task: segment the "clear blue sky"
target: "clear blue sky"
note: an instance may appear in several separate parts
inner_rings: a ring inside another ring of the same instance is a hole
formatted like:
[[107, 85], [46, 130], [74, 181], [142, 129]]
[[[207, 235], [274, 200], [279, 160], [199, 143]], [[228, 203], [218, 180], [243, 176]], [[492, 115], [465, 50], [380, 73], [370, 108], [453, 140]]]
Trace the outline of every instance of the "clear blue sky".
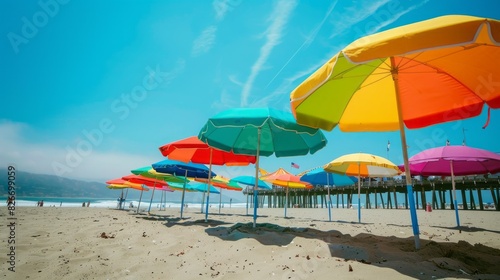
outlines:
[[[197, 134], [208, 118], [222, 110], [234, 107], [272, 107], [289, 111], [289, 93], [317, 68], [342, 48], [358, 37], [398, 26], [447, 14], [464, 14], [499, 19], [500, 1], [397, 1], [375, 0], [353, 1], [245, 1], [241, 0], [189, 1], [100, 1], [54, 0], [24, 1], [6, 0], [0, 2], [0, 14], [2, 18], [0, 48], [1, 59], [0, 166], [14, 164], [21, 170], [100, 182], [128, 174], [130, 170], [164, 159], [157, 148], [161, 145]], [[282, 167], [295, 173], [319, 166], [347, 153], [365, 152], [387, 157], [396, 164], [402, 163], [401, 147], [398, 133], [342, 133], [337, 129], [325, 133], [329, 141], [328, 146], [313, 155], [288, 158], [261, 158], [261, 167], [269, 171]], [[461, 144], [465, 135], [467, 145], [500, 153], [500, 112], [492, 109], [490, 126], [481, 129], [487, 118], [484, 114], [476, 118], [407, 132], [410, 156], [427, 148], [444, 145], [448, 138], [452, 144]], [[215, 167], [216, 171], [228, 177], [253, 174], [253, 166], [243, 168]], [[300, 164], [300, 169], [290, 168], [291, 161]], [[391, 144], [390, 152], [386, 150], [388, 140]]]

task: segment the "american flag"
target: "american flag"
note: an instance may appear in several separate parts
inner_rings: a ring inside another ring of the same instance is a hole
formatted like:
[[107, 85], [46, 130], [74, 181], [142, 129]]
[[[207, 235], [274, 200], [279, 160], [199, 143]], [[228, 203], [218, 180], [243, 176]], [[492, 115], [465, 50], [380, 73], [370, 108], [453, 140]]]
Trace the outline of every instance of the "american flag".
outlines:
[[298, 169], [301, 167], [299, 165], [293, 162], [291, 162], [291, 166], [292, 168], [296, 168]]

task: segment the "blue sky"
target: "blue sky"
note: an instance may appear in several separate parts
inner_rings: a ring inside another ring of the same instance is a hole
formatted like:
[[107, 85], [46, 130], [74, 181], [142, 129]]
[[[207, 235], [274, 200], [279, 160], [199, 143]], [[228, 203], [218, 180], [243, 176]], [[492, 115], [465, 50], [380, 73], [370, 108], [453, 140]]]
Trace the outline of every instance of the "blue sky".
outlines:
[[[225, 109], [236, 107], [272, 107], [289, 111], [289, 93], [315, 70], [337, 52], [356, 38], [394, 27], [447, 14], [464, 14], [499, 19], [500, 1], [399, 1], [377, 0], [351, 1], [251, 1], [238, 0], [192, 1], [98, 1], [56, 0], [22, 1], [7, 0], [0, 2], [0, 11], [2, 18], [0, 48], [1, 59], [0, 166], [15, 164], [20, 170], [94, 181], [99, 181], [127, 175], [129, 171], [164, 159], [157, 148], [161, 145], [197, 134], [208, 118]], [[269, 171], [282, 167], [296, 173], [324, 164], [346, 153], [365, 152], [387, 157], [396, 164], [403, 163], [399, 133], [343, 133], [335, 129], [325, 133], [329, 141], [328, 146], [313, 155], [287, 158], [261, 158], [261, 167]], [[482, 130], [487, 118], [485, 109], [480, 117], [406, 132], [410, 156], [425, 149], [444, 145], [448, 138], [452, 144], [461, 144], [465, 135], [467, 145], [499, 152], [500, 112], [492, 109], [490, 125]], [[253, 166], [245, 167], [214, 167], [215, 171], [227, 177], [253, 174]], [[300, 169], [290, 168], [291, 161], [300, 164]], [[387, 141], [392, 145], [387, 153]]]

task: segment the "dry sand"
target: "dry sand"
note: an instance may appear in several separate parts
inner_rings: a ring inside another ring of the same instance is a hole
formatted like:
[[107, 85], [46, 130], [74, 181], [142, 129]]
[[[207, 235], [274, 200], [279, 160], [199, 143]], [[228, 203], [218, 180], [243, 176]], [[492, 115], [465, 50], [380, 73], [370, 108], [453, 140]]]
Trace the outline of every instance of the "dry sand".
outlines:
[[500, 279], [500, 211], [460, 211], [462, 233], [456, 229], [454, 212], [449, 210], [418, 211], [422, 248], [415, 252], [409, 210], [363, 209], [361, 225], [357, 223], [357, 209], [332, 209], [332, 222], [328, 222], [328, 209], [288, 209], [288, 218], [283, 218], [284, 209], [259, 208], [258, 228], [252, 228], [252, 216], [247, 216], [244, 208], [222, 209], [222, 214], [210, 213], [208, 224], [204, 222], [204, 214], [200, 214], [198, 209], [186, 209], [183, 220], [179, 219], [179, 209], [170, 208], [147, 215], [121, 210], [99, 208], [17, 207], [15, 215], [15, 272], [8, 271], [9, 233], [6, 229], [12, 220], [8, 219], [6, 207], [0, 207], [1, 229], [0, 265], [2, 279], [327, 279]]

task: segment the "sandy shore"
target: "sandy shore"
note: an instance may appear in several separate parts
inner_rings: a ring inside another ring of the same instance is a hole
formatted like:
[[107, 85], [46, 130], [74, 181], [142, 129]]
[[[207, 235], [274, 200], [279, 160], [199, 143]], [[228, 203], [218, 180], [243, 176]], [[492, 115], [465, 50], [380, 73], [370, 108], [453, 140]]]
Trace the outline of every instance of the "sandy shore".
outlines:
[[[332, 209], [332, 222], [328, 222], [328, 209], [287, 209], [288, 218], [283, 218], [284, 209], [259, 209], [258, 228], [252, 229], [252, 216], [246, 216], [246, 208], [222, 209], [222, 214], [211, 213], [207, 224], [198, 209], [186, 209], [183, 220], [179, 219], [179, 209], [170, 208], [165, 211], [157, 211], [149, 215], [138, 215], [129, 211], [99, 208], [17, 207], [15, 214], [15, 232], [3, 230], [13, 221], [8, 219], [6, 207], [0, 207], [1, 235], [1, 279], [299, 279], [500, 279], [500, 211], [460, 211], [462, 233], [455, 229], [455, 212], [447, 210], [418, 211], [422, 248], [416, 252], [408, 210], [362, 209], [362, 224], [357, 223], [357, 211], [352, 209]], [[15, 272], [9, 271], [9, 236], [15, 238]]]

